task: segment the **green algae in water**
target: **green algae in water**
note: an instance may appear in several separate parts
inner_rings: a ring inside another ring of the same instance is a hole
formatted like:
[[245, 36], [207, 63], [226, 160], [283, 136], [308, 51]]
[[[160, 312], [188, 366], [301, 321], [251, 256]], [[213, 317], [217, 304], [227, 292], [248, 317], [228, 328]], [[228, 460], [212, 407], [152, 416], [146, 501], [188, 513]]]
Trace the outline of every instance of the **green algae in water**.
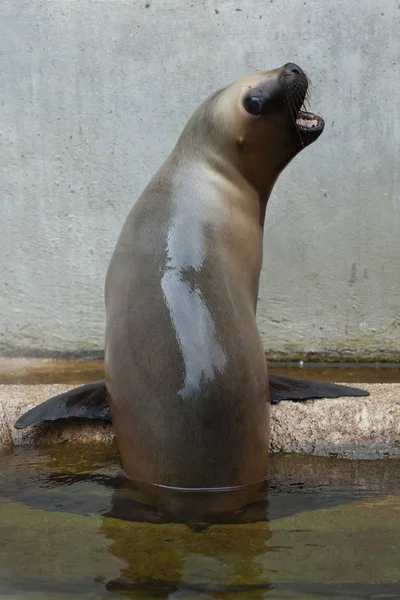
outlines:
[[[400, 585], [400, 461], [352, 461], [293, 456], [272, 457], [268, 519], [246, 524], [215, 524], [198, 533], [183, 524], [159, 522], [150, 509], [131, 515], [140, 519], [134, 521], [121, 518], [115, 510], [121, 497], [121, 490], [111, 484], [122, 474], [114, 451], [64, 447], [45, 451], [20, 449], [0, 457], [0, 598], [16, 600], [106, 599], [115, 598], [150, 599], [163, 598], [185, 600], [218, 598], [224, 600], [291, 598], [302, 599], [333, 598], [399, 598]], [[123, 491], [124, 517], [129, 506], [129, 493]]]

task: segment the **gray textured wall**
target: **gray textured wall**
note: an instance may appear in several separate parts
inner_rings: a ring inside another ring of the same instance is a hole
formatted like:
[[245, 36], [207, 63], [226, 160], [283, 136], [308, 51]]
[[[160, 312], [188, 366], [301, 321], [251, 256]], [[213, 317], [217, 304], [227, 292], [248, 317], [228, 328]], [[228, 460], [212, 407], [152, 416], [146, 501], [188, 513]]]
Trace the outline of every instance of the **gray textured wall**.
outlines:
[[400, 356], [400, 266], [399, 243], [400, 219], [400, 33], [400, 8], [395, 1], [255, 0], [218, 1], [162, 0], [2, 0], [0, 4], [1, 116], [0, 246], [2, 262], [0, 273], [0, 351], [4, 353], [79, 352], [102, 349], [104, 328], [103, 281], [110, 255], [128, 209], [174, 145], [184, 123], [202, 99], [226, 82], [254, 68], [273, 68], [291, 59], [306, 69], [313, 80], [312, 108], [327, 118], [324, 136], [292, 163], [277, 184], [267, 214], [265, 254], [258, 318], [266, 349], [275, 355], [298, 356], [303, 354], [392, 359]]

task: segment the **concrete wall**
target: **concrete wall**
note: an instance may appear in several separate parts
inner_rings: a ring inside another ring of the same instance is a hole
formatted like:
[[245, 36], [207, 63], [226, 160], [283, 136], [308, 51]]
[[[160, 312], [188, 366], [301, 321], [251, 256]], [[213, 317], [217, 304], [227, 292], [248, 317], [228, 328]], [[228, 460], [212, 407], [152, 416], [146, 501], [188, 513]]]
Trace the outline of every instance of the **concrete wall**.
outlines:
[[258, 320], [266, 348], [274, 357], [312, 355], [391, 359], [400, 358], [400, 76], [400, 8], [393, 0], [332, 1], [318, 0], [207, 0], [4, 0], [0, 3], [1, 93], [0, 269], [0, 352], [19, 354], [91, 351], [102, 348], [104, 327], [103, 282], [110, 254], [131, 204], [170, 151], [188, 117], [205, 96], [228, 81], [255, 68], [271, 68], [293, 60], [306, 69], [313, 81], [312, 109], [326, 117], [326, 131], [321, 139], [292, 162], [277, 184], [267, 213], [265, 255]]

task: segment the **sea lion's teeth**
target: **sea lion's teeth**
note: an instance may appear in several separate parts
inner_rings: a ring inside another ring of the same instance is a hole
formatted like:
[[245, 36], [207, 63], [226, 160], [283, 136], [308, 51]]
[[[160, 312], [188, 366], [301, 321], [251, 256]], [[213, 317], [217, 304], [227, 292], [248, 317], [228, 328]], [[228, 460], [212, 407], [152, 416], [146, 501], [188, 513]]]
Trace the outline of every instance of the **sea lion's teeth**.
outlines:
[[306, 117], [306, 118], [301, 117], [297, 119], [296, 120], [297, 125], [307, 128], [314, 128], [318, 126], [318, 119], [314, 117], [315, 118], [309, 117], [311, 118]]

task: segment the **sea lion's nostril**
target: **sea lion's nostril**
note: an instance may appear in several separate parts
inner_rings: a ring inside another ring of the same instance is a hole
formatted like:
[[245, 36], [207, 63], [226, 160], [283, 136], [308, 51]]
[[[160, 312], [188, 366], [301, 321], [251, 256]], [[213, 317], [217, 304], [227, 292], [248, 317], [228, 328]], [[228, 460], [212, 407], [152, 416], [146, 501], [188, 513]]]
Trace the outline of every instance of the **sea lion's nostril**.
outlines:
[[299, 75], [303, 75], [303, 72], [300, 67], [293, 63], [288, 63], [284, 65], [285, 70], [288, 72], [288, 75], [292, 74]]

